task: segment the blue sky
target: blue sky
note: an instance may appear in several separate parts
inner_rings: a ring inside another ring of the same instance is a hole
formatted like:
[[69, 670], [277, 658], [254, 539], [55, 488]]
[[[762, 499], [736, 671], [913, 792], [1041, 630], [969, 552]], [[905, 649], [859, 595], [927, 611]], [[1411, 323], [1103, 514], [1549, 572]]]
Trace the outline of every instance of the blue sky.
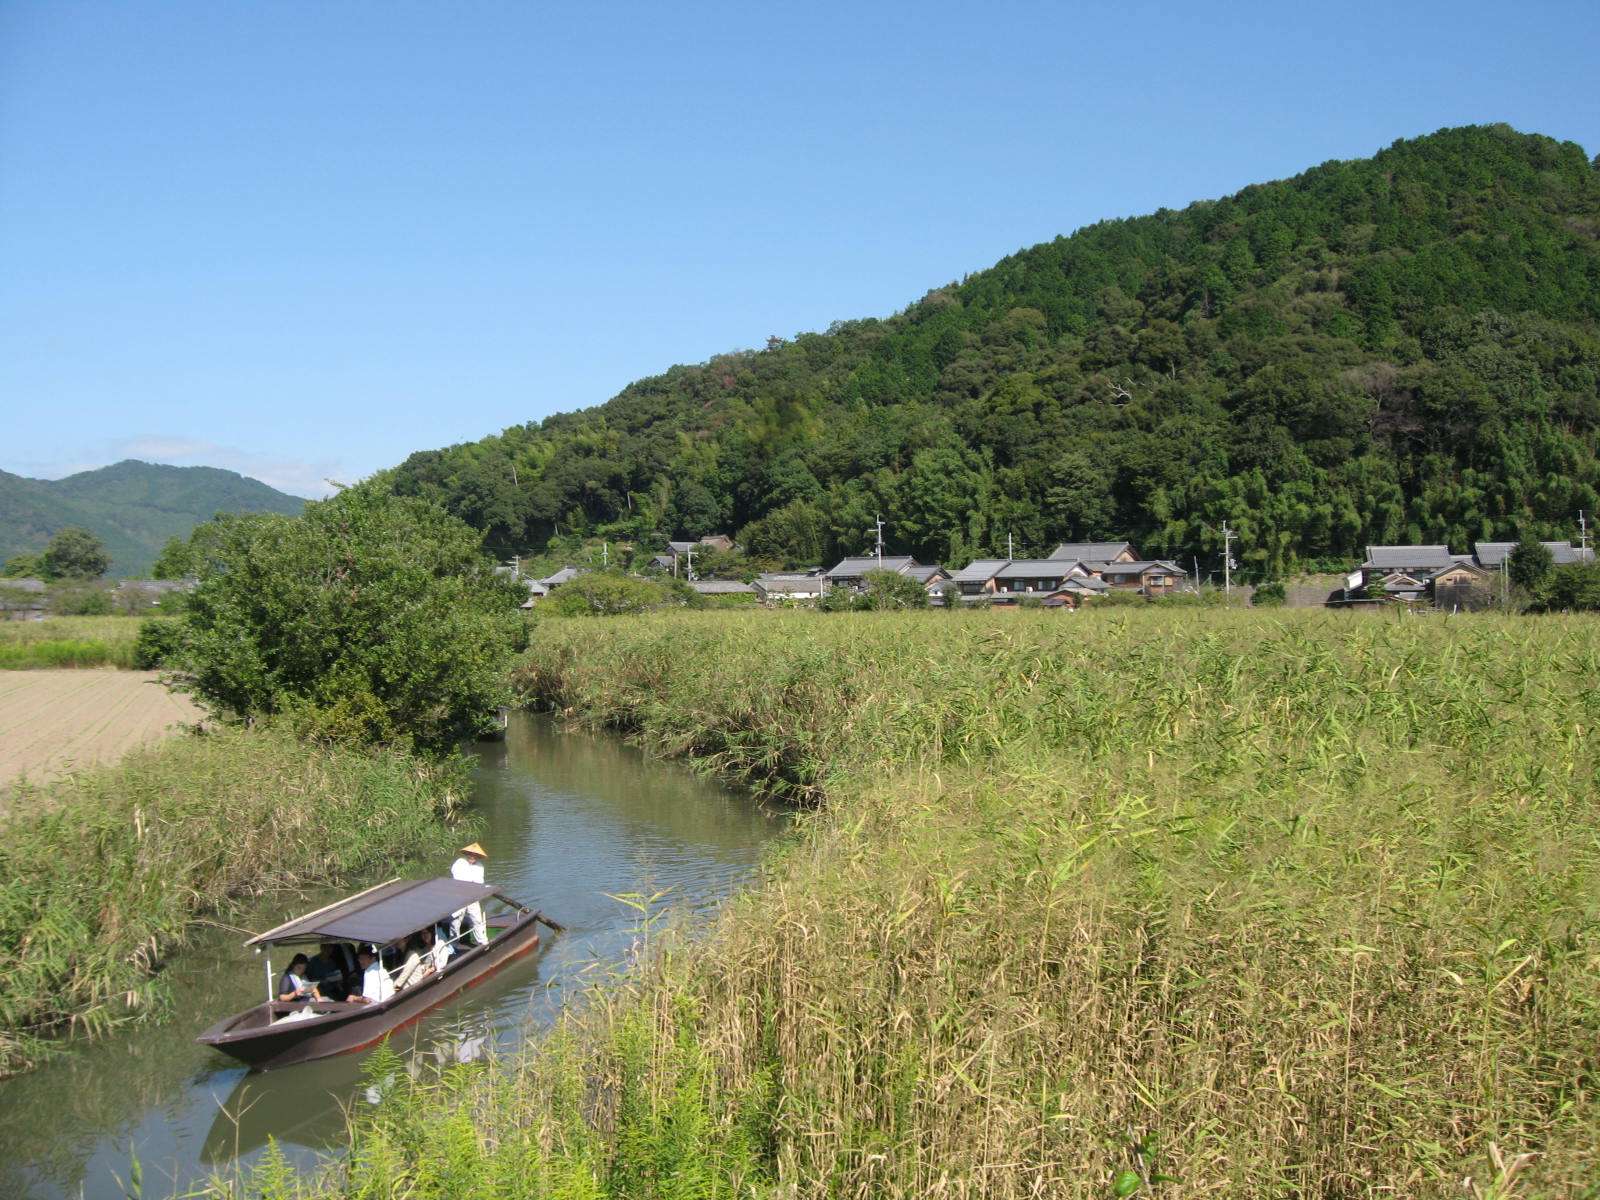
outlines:
[[1500, 120], [1600, 149], [1600, 3], [1394, 3], [1321, 6], [1273, 4], [559, 5], [526, 3], [134, 4], [0, 1], [0, 470], [50, 477], [128, 457], [227, 466], [307, 496], [430, 448], [605, 400], [633, 378], [840, 319], [891, 313], [933, 287], [1086, 222], [1187, 203], [1449, 125]]

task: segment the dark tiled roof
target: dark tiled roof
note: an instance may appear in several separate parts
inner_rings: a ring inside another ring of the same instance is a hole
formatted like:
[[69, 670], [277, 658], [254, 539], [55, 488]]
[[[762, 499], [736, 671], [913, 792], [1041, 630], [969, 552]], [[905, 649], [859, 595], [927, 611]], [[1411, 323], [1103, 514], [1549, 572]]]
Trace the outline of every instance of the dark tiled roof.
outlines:
[[1063, 560], [1042, 559], [1040, 560], [1012, 560], [996, 573], [995, 577], [1003, 580], [1020, 579], [1060, 579], [1071, 565]]
[[756, 580], [754, 586], [760, 590], [793, 594], [820, 594], [825, 582], [820, 576], [812, 575], [778, 574], [760, 575]]
[[1143, 574], [1151, 572], [1181, 575], [1188, 575], [1182, 568], [1171, 562], [1164, 560], [1143, 560], [1128, 562], [1099, 562], [1087, 565], [1103, 573], [1118, 574]]
[[900, 573], [919, 564], [909, 556], [885, 556], [880, 563], [876, 556], [846, 557], [826, 573], [828, 578], [854, 578], [879, 569]]
[[1076, 559], [1082, 561], [1102, 562], [1113, 559], [1123, 552], [1137, 553], [1136, 549], [1128, 541], [1105, 541], [1107, 542], [1065, 543], [1058, 545], [1049, 557], [1053, 559]]
[[749, 585], [739, 581], [725, 580], [696, 580], [689, 584], [699, 594], [743, 594], [752, 592], [753, 588]]
[[1361, 564], [1361, 568], [1367, 570], [1422, 569], [1430, 570], [1449, 565], [1454, 559], [1446, 545], [1421, 545], [1417, 546], [1367, 546], [1367, 560]]
[[[1478, 565], [1496, 570], [1516, 546], [1516, 542], [1478, 542], [1474, 548]], [[1593, 549], [1586, 550], [1572, 546], [1570, 542], [1546, 541], [1540, 543], [1551, 552], [1554, 565], [1568, 565], [1581, 561], [1593, 561]]]
[[942, 567], [937, 565], [927, 566], [920, 565], [909, 568], [904, 572], [907, 576], [925, 584], [931, 582], [935, 576], [947, 574]]
[[1000, 570], [1007, 565], [1008, 560], [996, 559], [978, 559], [953, 573], [953, 577], [956, 582], [986, 582], [996, 576]]

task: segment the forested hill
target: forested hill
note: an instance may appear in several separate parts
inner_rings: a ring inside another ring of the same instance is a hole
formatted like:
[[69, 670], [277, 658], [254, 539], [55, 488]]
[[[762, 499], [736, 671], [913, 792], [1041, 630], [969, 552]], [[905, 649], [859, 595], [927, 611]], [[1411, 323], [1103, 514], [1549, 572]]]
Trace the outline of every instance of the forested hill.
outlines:
[[1564, 538], [1600, 495], [1600, 167], [1578, 146], [1495, 126], [1450, 129], [1181, 210], [1101, 223], [1016, 254], [961, 282], [936, 289], [893, 318], [851, 321], [637, 382], [604, 405], [409, 459], [392, 474], [397, 491], [438, 496], [503, 552], [541, 546], [555, 531], [652, 539], [737, 529], [750, 552], [812, 563], [863, 548], [874, 513], [885, 516], [891, 549], [949, 563], [1015, 542], [1032, 550], [1059, 540], [1131, 536], [1146, 553], [1215, 559], [1212, 528], [1226, 518], [1240, 530], [1242, 558], [1263, 573], [1356, 559], [1367, 542], [1444, 541], [1457, 548], [1527, 528]]
[[235, 472], [209, 467], [178, 467], [129, 460], [55, 480], [32, 479], [0, 471], [0, 561], [17, 554], [42, 550], [56, 530], [75, 525], [89, 529], [101, 539], [112, 559], [111, 576], [144, 576], [168, 538], [187, 535], [193, 527], [221, 512], [275, 512], [298, 515], [305, 502]]

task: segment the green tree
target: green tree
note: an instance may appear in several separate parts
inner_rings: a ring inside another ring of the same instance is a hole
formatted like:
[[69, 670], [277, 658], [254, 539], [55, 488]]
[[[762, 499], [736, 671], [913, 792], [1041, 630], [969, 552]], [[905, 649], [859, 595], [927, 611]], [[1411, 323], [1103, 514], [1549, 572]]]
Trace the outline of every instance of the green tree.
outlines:
[[151, 568], [151, 577], [155, 579], [168, 580], [184, 579], [194, 571], [194, 558], [189, 539], [174, 536], [166, 542]]
[[590, 571], [557, 588], [539, 607], [538, 614], [569, 617], [633, 615], [668, 607], [697, 607], [688, 597], [699, 598], [688, 586], [669, 579], [655, 580], [632, 577], [617, 571]]
[[1565, 565], [1548, 571], [1541, 581], [1536, 594], [1535, 607], [1546, 612], [1562, 611], [1585, 612], [1600, 611], [1600, 564], [1590, 562]]
[[0, 578], [19, 578], [40, 577], [43, 572], [42, 554], [33, 553], [21, 553], [6, 559], [0, 570]]
[[80, 527], [68, 526], [58, 531], [51, 539], [41, 558], [41, 566], [48, 579], [92, 579], [102, 577], [110, 567], [110, 559], [100, 539], [91, 532]]
[[915, 579], [890, 571], [871, 570], [863, 576], [865, 588], [861, 595], [862, 607], [872, 610], [882, 610], [924, 608], [928, 606], [928, 594], [923, 585]]
[[1550, 550], [1533, 537], [1525, 534], [1511, 551], [1507, 561], [1507, 574], [1514, 585], [1533, 593], [1553, 567], [1553, 557]]
[[519, 587], [493, 572], [474, 531], [427, 500], [391, 496], [365, 484], [306, 507], [303, 518], [268, 515], [220, 517], [207, 532], [208, 557], [183, 619], [181, 646], [172, 656], [190, 690], [215, 713], [232, 719], [287, 715], [308, 734], [346, 740], [406, 743], [437, 751], [484, 727], [508, 696], [504, 673], [511, 653], [526, 641]]

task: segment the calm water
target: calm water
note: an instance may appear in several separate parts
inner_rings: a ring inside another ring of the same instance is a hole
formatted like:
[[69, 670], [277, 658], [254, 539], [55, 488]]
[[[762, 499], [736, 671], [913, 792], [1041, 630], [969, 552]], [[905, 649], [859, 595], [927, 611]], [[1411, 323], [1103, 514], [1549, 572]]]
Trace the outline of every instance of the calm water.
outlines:
[[[711, 910], [753, 873], [766, 841], [783, 829], [785, 816], [673, 765], [648, 760], [616, 739], [566, 732], [537, 716], [513, 715], [506, 743], [479, 746], [475, 796], [485, 822], [486, 878], [568, 926], [533, 956], [448, 1003], [396, 1037], [396, 1044], [419, 1063], [461, 1061], [514, 1045], [550, 1023], [576, 991], [624, 962], [638, 929], [639, 913], [607, 895], [666, 892], [661, 903], [694, 913]], [[254, 1158], [271, 1134], [290, 1155], [309, 1161], [338, 1143], [347, 1106], [367, 1103], [358, 1054], [255, 1075], [191, 1039], [220, 1016], [260, 1001], [266, 988], [262, 960], [241, 948], [242, 934], [215, 929], [170, 964], [178, 1011], [166, 1021], [73, 1049], [39, 1071], [0, 1084], [0, 1197], [123, 1197], [132, 1154], [142, 1162], [145, 1197], [162, 1196]], [[336, 897], [331, 893], [283, 898], [239, 918], [239, 925], [260, 928]], [[446, 873], [455, 851], [452, 844], [407, 874]]]

